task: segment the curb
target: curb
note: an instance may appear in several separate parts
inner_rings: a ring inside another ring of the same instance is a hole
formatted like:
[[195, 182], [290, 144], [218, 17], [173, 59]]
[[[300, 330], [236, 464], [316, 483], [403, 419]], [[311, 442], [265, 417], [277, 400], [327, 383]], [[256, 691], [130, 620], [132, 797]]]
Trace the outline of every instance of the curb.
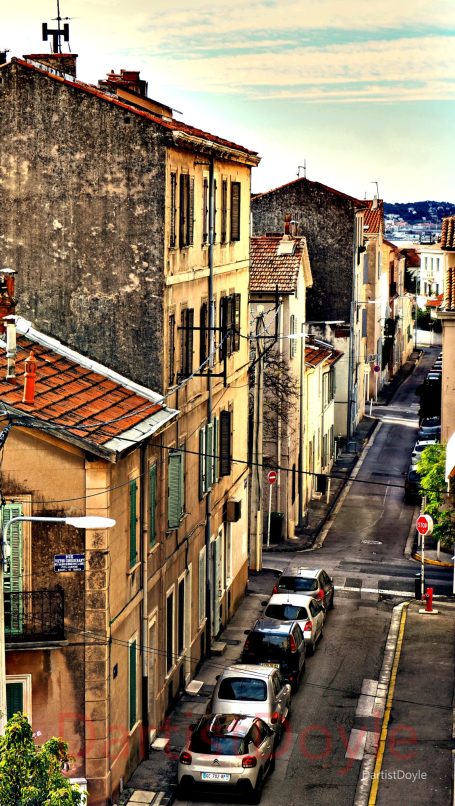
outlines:
[[[424, 558], [424, 565], [430, 565], [439, 567], [450, 568], [454, 568], [453, 563], [440, 561], [429, 558]], [[413, 553], [411, 558], [419, 562], [423, 561], [420, 553], [416, 552]]]

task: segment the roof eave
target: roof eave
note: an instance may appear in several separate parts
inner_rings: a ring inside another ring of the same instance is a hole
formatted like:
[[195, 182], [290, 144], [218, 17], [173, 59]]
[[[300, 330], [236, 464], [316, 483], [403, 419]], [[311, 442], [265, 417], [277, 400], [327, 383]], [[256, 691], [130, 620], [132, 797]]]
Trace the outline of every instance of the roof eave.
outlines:
[[181, 146], [183, 145], [199, 152], [215, 156], [219, 158], [228, 159], [255, 167], [260, 163], [261, 158], [257, 155], [253, 153], [234, 148], [225, 144], [215, 142], [206, 138], [196, 136], [183, 131], [174, 129], [172, 132], [172, 139], [175, 145]]

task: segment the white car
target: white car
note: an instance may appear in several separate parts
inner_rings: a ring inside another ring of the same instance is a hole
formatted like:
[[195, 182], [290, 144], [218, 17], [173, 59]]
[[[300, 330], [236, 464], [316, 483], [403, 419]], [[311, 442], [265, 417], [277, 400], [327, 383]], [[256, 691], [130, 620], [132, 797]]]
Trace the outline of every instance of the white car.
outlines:
[[297, 621], [302, 630], [308, 651], [313, 654], [318, 640], [322, 637], [326, 612], [322, 600], [316, 599], [311, 596], [295, 593], [280, 593], [272, 595], [268, 602], [263, 602], [266, 607], [264, 616], [276, 619], [280, 621]]
[[284, 682], [279, 671], [274, 668], [250, 664], [237, 664], [226, 668], [218, 678], [213, 694], [207, 706], [206, 713], [241, 714], [256, 716], [264, 720], [275, 733], [279, 742], [285, 722], [290, 712], [291, 686]]
[[418, 441], [415, 445], [411, 455], [411, 466], [415, 467], [420, 460], [423, 450], [432, 445], [439, 444], [439, 440], [435, 438], [431, 438]]

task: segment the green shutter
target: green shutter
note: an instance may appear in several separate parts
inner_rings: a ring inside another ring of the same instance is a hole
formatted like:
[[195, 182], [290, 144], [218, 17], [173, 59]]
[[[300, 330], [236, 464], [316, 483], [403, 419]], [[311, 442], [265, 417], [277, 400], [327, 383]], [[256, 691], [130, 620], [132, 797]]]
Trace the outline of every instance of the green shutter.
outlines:
[[23, 712], [23, 684], [15, 682], [11, 683], [6, 682], [7, 711], [7, 721], [15, 714], [19, 712]]
[[137, 715], [136, 704], [137, 700], [136, 683], [136, 641], [132, 641], [129, 646], [129, 729], [131, 730], [136, 723]]
[[149, 501], [150, 505], [149, 518], [149, 544], [151, 548], [156, 542], [156, 497], [157, 475], [157, 471], [156, 464], [149, 467]]
[[213, 485], [213, 424], [209, 423], [206, 427], [206, 435], [205, 458], [205, 464], [206, 484], [207, 490], [210, 490]]
[[[10, 548], [10, 554], [6, 570], [4, 572], [5, 630], [7, 635], [22, 633], [23, 623], [23, 601], [21, 595], [23, 588], [23, 523], [19, 521], [14, 523], [8, 530], [7, 538]], [[3, 506], [3, 528], [13, 518], [23, 516], [23, 505], [16, 502]], [[10, 594], [18, 594], [13, 596]]]
[[137, 514], [136, 510], [137, 492], [137, 484], [136, 480], [131, 480], [129, 485], [130, 493], [130, 567], [135, 566], [137, 555]]
[[183, 453], [180, 451], [174, 451], [169, 454], [168, 461], [168, 528], [173, 529], [178, 528], [183, 512]]
[[199, 432], [199, 498], [201, 501], [206, 491], [206, 478], [205, 471], [206, 473], [205, 462], [205, 430], [203, 427]]

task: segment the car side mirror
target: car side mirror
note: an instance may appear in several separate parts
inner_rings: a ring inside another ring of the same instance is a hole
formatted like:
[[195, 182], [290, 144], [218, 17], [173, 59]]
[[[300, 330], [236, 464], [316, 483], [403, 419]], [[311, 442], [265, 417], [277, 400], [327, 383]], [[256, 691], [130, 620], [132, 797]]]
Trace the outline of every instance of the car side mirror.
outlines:
[[250, 631], [249, 629], [245, 630], [244, 629], [244, 634], [247, 635], [249, 635]]
[[196, 726], [194, 723], [191, 723], [189, 726], [189, 731], [192, 732], [193, 732]]
[[266, 600], [261, 602], [261, 606], [263, 606], [263, 607], [267, 605], [268, 603], [268, 601]]

